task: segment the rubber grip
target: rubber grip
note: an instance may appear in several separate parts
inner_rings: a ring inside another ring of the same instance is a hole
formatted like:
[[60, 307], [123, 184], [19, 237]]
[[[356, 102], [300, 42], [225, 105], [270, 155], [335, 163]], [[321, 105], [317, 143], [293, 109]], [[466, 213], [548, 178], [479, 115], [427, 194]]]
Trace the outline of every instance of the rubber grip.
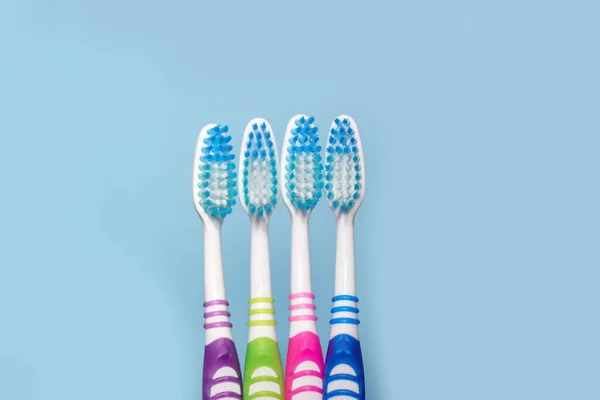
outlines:
[[[241, 372], [240, 365], [235, 345], [233, 341], [227, 338], [220, 338], [205, 346], [203, 378], [202, 400], [214, 400], [226, 398], [242, 399], [241, 391], [242, 387]], [[238, 391], [220, 391], [211, 396], [211, 390], [216, 384], [230, 383], [238, 385]], [[228, 376], [229, 368], [233, 370], [237, 376]], [[224, 368], [228, 369], [221, 371], [226, 375], [215, 377], [217, 373]]]
[[[310, 332], [302, 332], [289, 339], [286, 367], [285, 382], [285, 400], [291, 400], [294, 395], [304, 392], [323, 393], [322, 387], [311, 385], [304, 385], [292, 390], [294, 381], [296, 379], [308, 376], [319, 378], [322, 385], [323, 379], [324, 363], [322, 350], [318, 336], [314, 333]], [[313, 362], [316, 366], [317, 370], [311, 369], [307, 369], [300, 371], [295, 370], [304, 362]]]
[[[244, 400], [250, 400], [261, 397], [268, 397], [283, 400], [284, 392], [284, 377], [280, 351], [277, 341], [269, 338], [261, 337], [248, 343], [244, 371]], [[278, 386], [278, 391], [268, 389], [264, 390], [257, 390], [256, 385], [260, 385], [264, 381], [272, 384], [268, 385], [273, 389], [274, 384]], [[250, 393], [252, 388], [252, 395]]]
[[[324, 400], [330, 399], [339, 396], [345, 396], [360, 400], [365, 400], [365, 388], [364, 369], [360, 341], [352, 336], [345, 334], [341, 334], [332, 338], [329, 342], [325, 365], [325, 376], [324, 383], [325, 391]], [[329, 391], [330, 385], [334, 386], [341, 381], [350, 381], [352, 386], [358, 385], [358, 393], [353, 390], [343, 389], [334, 389]], [[335, 368], [343, 365], [349, 367], [354, 373], [338, 373], [332, 374]]]

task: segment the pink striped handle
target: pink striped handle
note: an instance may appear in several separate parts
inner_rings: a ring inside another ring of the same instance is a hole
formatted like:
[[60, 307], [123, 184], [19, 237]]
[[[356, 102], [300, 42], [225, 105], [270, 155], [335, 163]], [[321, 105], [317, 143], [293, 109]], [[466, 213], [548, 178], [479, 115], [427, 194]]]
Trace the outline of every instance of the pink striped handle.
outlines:
[[[320, 342], [318, 337], [315, 333], [309, 332], [302, 332], [289, 339], [285, 377], [285, 400], [291, 400], [294, 395], [305, 392], [309, 392], [323, 394], [323, 389], [322, 385], [324, 373], [324, 360]], [[292, 390], [294, 381], [293, 380], [309, 376], [318, 378], [320, 385], [304, 385]], [[305, 362], [311, 362], [315, 365], [297, 371], [298, 367]]]
[[[291, 400], [294, 395], [301, 393], [323, 393], [324, 360], [320, 342], [317, 334], [310, 331], [302, 331], [289, 339], [285, 377], [285, 400]], [[293, 324], [296, 322], [307, 321], [316, 321], [317, 318], [314, 313], [316, 307], [312, 302], [315, 296], [311, 293], [296, 293], [289, 296], [291, 303], [289, 307], [290, 313], [289, 321]], [[293, 389], [295, 380], [308, 377], [316, 378], [313, 382], [304, 384]]]
[[[306, 299], [310, 301], [310, 303], [298, 303], [289, 305], [290, 315], [288, 321], [292, 322], [301, 321], [317, 321], [317, 318], [314, 314], [314, 310], [316, 310], [316, 306], [312, 302], [315, 296], [311, 293], [305, 292], [298, 293], [292, 294], [288, 297], [292, 302], [292, 303], [296, 300]], [[303, 310], [309, 310], [308, 314], [302, 314], [298, 315], [295, 311], [300, 311]]]

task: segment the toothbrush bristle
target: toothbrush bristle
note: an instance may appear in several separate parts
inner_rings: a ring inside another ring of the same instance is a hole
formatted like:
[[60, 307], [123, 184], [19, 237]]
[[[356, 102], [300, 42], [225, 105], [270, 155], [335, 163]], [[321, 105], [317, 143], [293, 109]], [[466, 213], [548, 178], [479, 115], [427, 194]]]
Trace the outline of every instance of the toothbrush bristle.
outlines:
[[293, 206], [305, 211], [309, 211], [315, 207], [322, 195], [323, 183], [323, 166], [321, 152], [321, 146], [319, 145], [318, 128], [314, 126], [314, 117], [300, 117], [295, 122], [295, 126], [291, 131], [289, 137], [289, 142], [287, 146], [285, 183], [286, 195]]
[[269, 216], [273, 211], [277, 202], [277, 172], [276, 149], [273, 134], [265, 122], [260, 122], [252, 125], [242, 149], [242, 181], [243, 201], [250, 215], [265, 216]]
[[222, 219], [227, 215], [231, 213], [236, 201], [235, 199], [237, 195], [236, 182], [237, 173], [235, 172], [234, 155], [230, 143], [231, 137], [228, 133], [228, 129], [227, 125], [217, 125], [207, 131], [207, 135], [204, 139], [198, 166], [198, 182], [197, 186], [199, 204], [206, 213], [213, 217]]
[[342, 119], [336, 118], [328, 136], [325, 165], [325, 193], [328, 201], [334, 210], [344, 211], [352, 209], [360, 197], [362, 181], [360, 162], [361, 150], [359, 146], [353, 129], [349, 120], [345, 118]]

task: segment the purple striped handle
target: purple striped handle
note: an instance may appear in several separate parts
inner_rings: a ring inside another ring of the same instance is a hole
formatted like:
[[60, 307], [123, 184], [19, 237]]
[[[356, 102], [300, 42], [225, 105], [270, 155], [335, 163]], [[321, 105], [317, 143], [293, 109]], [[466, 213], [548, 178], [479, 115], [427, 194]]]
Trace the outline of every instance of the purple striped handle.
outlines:
[[[208, 322], [204, 324], [204, 329], [220, 328], [224, 327], [227, 328], [231, 328], [232, 326], [228, 319], [230, 317], [230, 313], [226, 310], [218, 310], [204, 313], [204, 317], [205, 319], [222, 316], [227, 317], [227, 321], [224, 321], [208, 323]], [[213, 306], [223, 306], [227, 307], [230, 304], [225, 300], [212, 300], [204, 303], [204, 307], [207, 308]]]
[[[203, 378], [203, 400], [216, 400], [226, 398], [242, 399], [242, 384], [240, 364], [234, 342], [227, 338], [220, 338], [205, 347]], [[223, 383], [232, 383], [236, 385], [239, 390], [233, 391], [226, 391], [220, 390], [211, 396], [211, 390], [215, 385]], [[232, 369], [237, 376], [222, 376], [215, 378], [216, 373], [223, 368], [228, 368], [223, 372], [227, 374], [227, 370]]]
[[[240, 364], [234, 342], [228, 338], [220, 338], [205, 346], [203, 377], [203, 400], [217, 400], [227, 398], [237, 399], [242, 400], [242, 378]], [[204, 317], [207, 321], [204, 325], [204, 329], [223, 328], [231, 328], [232, 324], [229, 321], [230, 314], [226, 309], [214, 310], [204, 312]], [[205, 308], [217, 306], [223, 306], [227, 307], [230, 304], [225, 300], [214, 300], [203, 303]], [[208, 322], [210, 318], [226, 317], [224, 321]], [[223, 384], [230, 384], [229, 388], [221, 386]]]

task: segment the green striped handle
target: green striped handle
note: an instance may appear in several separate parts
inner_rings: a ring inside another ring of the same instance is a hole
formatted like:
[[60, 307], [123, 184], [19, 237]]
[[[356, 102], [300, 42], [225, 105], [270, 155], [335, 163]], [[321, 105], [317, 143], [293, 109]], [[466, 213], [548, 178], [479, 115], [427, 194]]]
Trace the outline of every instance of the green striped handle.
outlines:
[[262, 397], [270, 397], [281, 400], [284, 399], [284, 377], [282, 364], [278, 342], [270, 338], [260, 337], [248, 343], [245, 363], [244, 376], [244, 400], [250, 400]]

